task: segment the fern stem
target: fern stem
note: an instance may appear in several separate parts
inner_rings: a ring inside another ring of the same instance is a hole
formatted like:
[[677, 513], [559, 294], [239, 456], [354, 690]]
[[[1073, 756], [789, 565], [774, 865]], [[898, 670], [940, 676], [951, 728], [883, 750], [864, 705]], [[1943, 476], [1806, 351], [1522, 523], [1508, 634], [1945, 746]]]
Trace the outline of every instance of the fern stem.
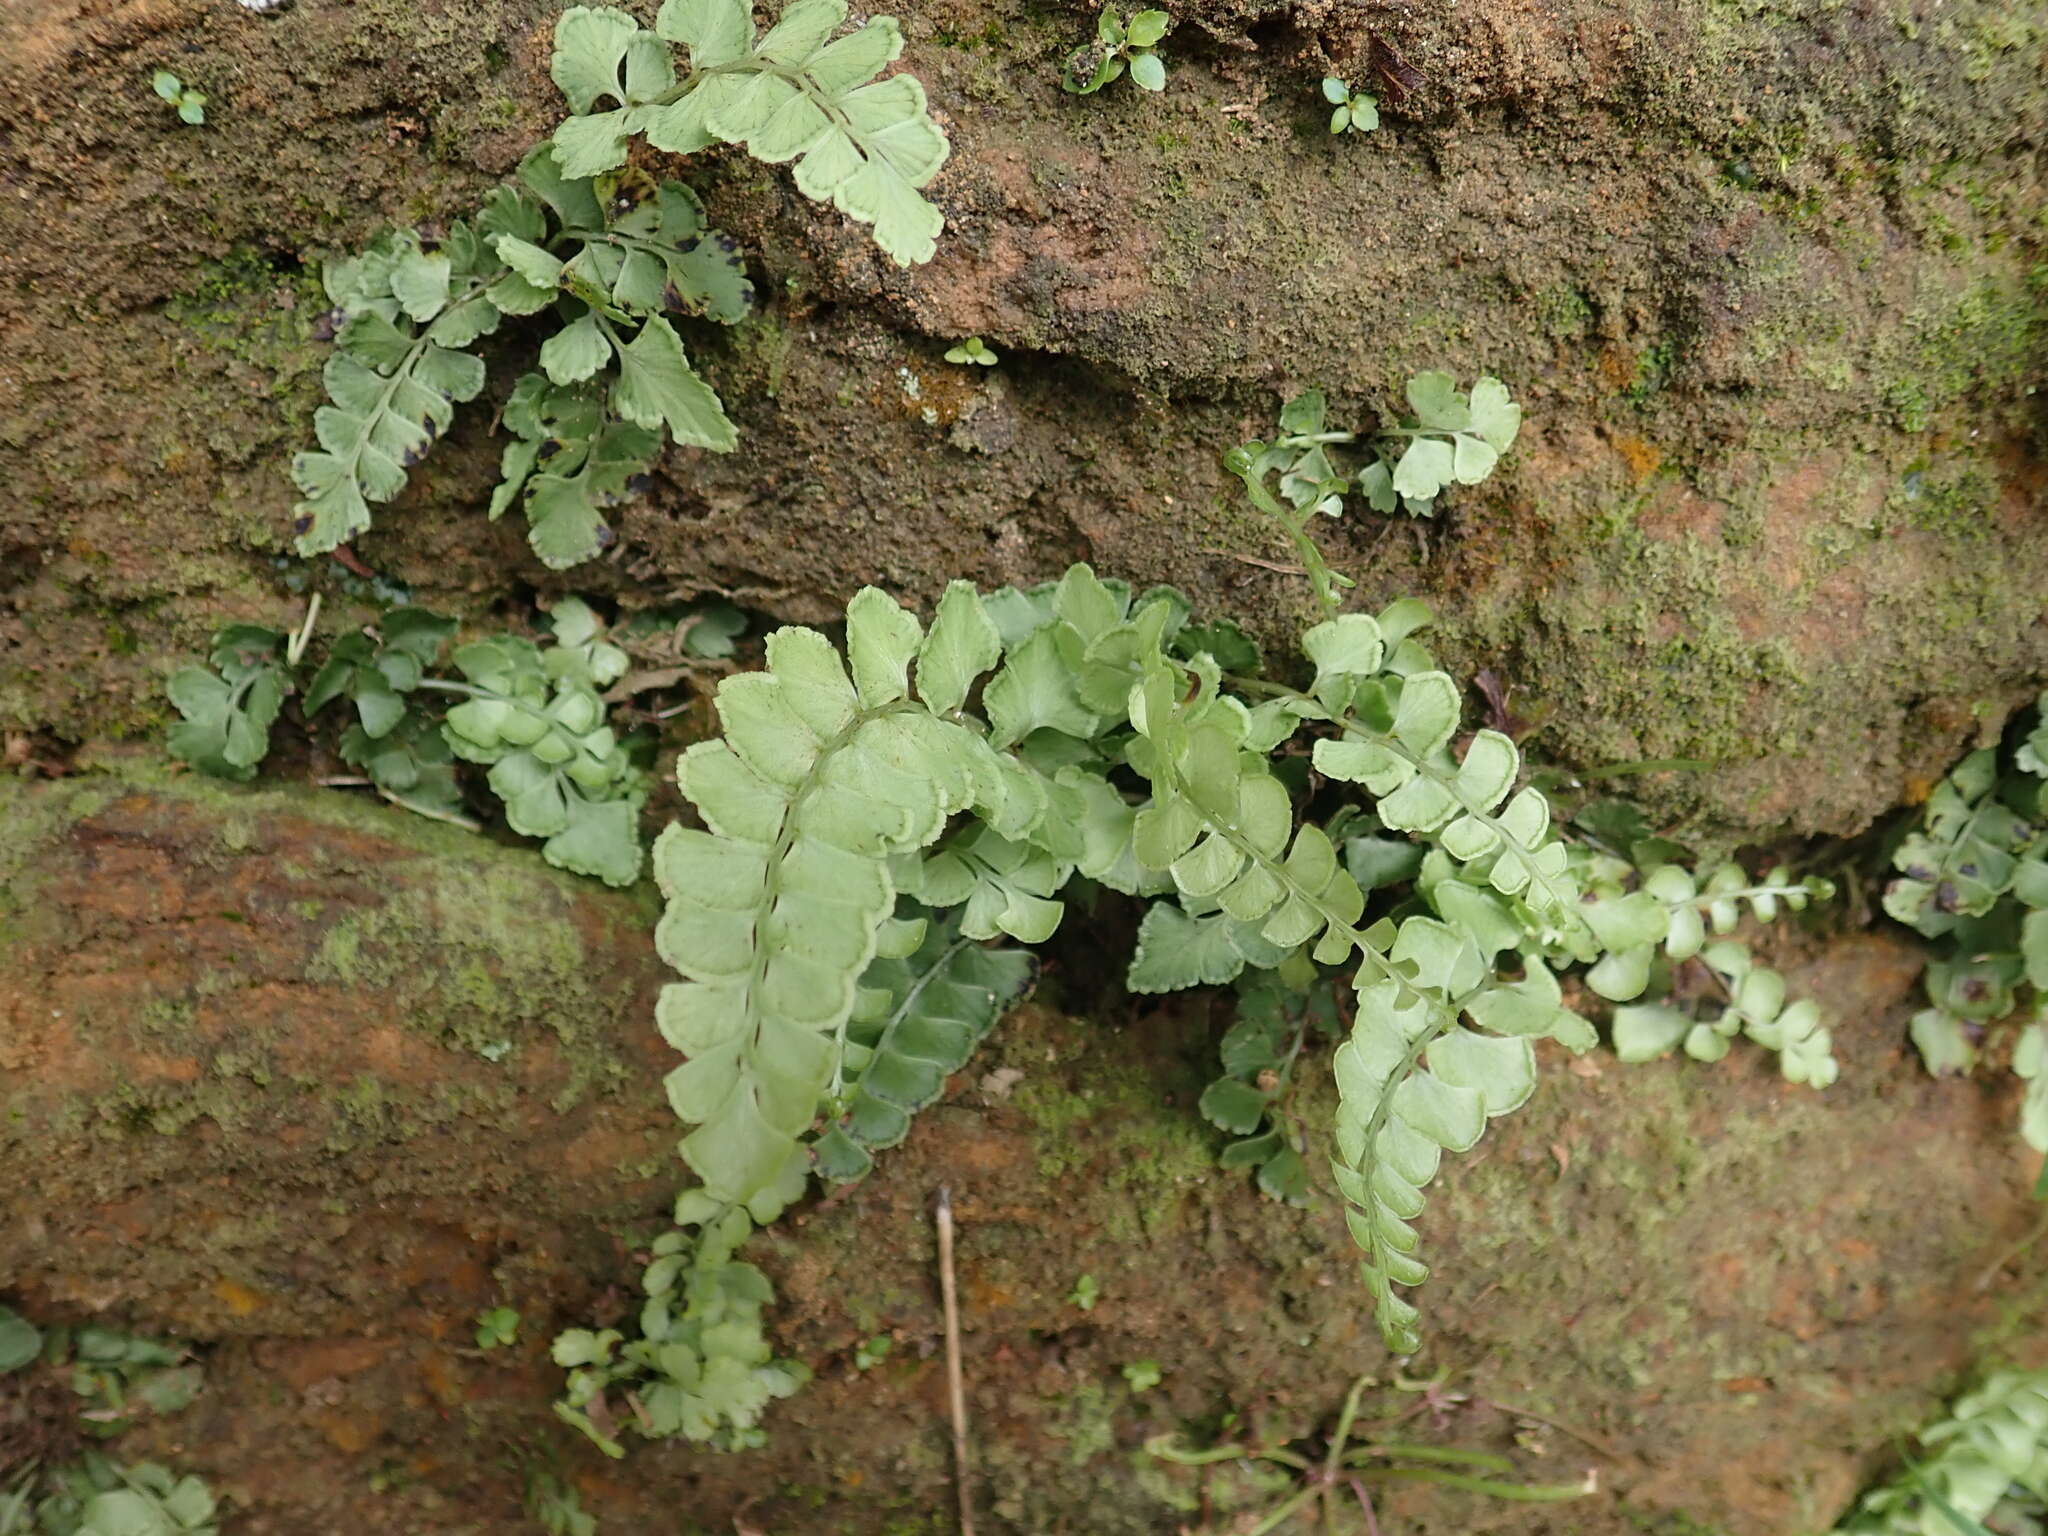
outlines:
[[879, 158], [832, 98], [818, 88], [806, 72], [780, 66], [750, 50], [741, 58], [700, 69], [694, 68], [674, 87], [644, 102], [630, 103], [635, 106], [655, 107], [671, 105], [689, 95], [709, 76], [733, 74], [768, 74], [782, 79], [807, 96], [826, 118], [871, 160]]
[[1321, 1484], [1312, 1484], [1299, 1490], [1274, 1509], [1262, 1520], [1247, 1532], [1245, 1536], [1266, 1536], [1278, 1529], [1300, 1509], [1322, 1492]]
[[1363, 1393], [1373, 1379], [1370, 1375], [1361, 1375], [1353, 1383], [1344, 1402], [1323, 1468], [1323, 1475], [1326, 1480], [1334, 1481], [1343, 1462]]
[[1584, 1497], [1596, 1490], [1585, 1482], [1567, 1485], [1519, 1484], [1428, 1468], [1377, 1467], [1356, 1469], [1355, 1476], [1377, 1482], [1422, 1482], [1516, 1502], [1561, 1502]]
[[1728, 891], [1697, 894], [1692, 897], [1663, 903], [1673, 910], [1690, 907], [1704, 908], [1721, 901], [1747, 902], [1753, 907], [1759, 899], [1772, 898], [1805, 900], [1811, 895], [1808, 889], [1802, 882], [1786, 885], [1767, 884]]
[[1347, 1461], [1347, 1465], [1365, 1467], [1374, 1461], [1398, 1459], [1431, 1461], [1503, 1472], [1512, 1471], [1513, 1463], [1506, 1458], [1492, 1453], [1404, 1442], [1376, 1442], [1359, 1446], [1354, 1454], [1356, 1459]]

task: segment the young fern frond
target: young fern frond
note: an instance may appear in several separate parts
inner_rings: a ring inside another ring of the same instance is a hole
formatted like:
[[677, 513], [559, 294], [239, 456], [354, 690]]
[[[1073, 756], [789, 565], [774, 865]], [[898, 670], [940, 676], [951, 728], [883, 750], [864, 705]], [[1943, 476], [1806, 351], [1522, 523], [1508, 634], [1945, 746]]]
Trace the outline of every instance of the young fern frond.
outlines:
[[1971, 752], [1932, 792], [1919, 825], [1900, 845], [1892, 860], [1899, 874], [1883, 895], [1886, 912], [1934, 941], [1925, 984], [1930, 1006], [1914, 1016], [1909, 1031], [1930, 1073], [1968, 1072], [1977, 1063], [1979, 1036], [1997, 1021], [2031, 1011], [2013, 1042], [2013, 1070], [2029, 1083], [2019, 1122], [2022, 1136], [2035, 1150], [2048, 1150], [2048, 992], [2048, 781], [2048, 695], [2044, 695], [2002, 746]]
[[[420, 608], [402, 607], [385, 613], [375, 629], [337, 637], [304, 690], [303, 709], [309, 719], [337, 700], [348, 700], [354, 716], [337, 743], [342, 759], [363, 769], [380, 794], [423, 815], [468, 825], [455, 767], [457, 758], [489, 766], [488, 781], [514, 830], [543, 840], [542, 854], [551, 864], [622, 886], [635, 882], [642, 864], [637, 812], [645, 797], [644, 776], [606, 722], [601, 690], [623, 673], [628, 658], [603, 639], [603, 627], [587, 604], [565, 597], [550, 614], [557, 644], [544, 650], [525, 638], [503, 633], [459, 648], [452, 659], [467, 681], [430, 676], [457, 627], [455, 621]], [[254, 625], [231, 625], [214, 636], [213, 671], [186, 667], [170, 679], [169, 695], [188, 719], [171, 729], [167, 744], [172, 753], [211, 775], [247, 780], [269, 748], [269, 725], [296, 686], [318, 599], [296, 638]], [[424, 712], [429, 695], [462, 700], [439, 719]]]
[[554, 1411], [612, 1457], [624, 1456], [617, 1437], [624, 1432], [611, 1407], [610, 1393], [621, 1393], [632, 1414], [626, 1424], [648, 1438], [680, 1437], [726, 1450], [759, 1446], [765, 1438], [757, 1425], [769, 1401], [793, 1394], [811, 1375], [802, 1363], [775, 1358], [764, 1328], [763, 1312], [774, 1297], [772, 1285], [758, 1269], [735, 1258], [758, 1221], [772, 1220], [782, 1207], [773, 1202], [751, 1210], [692, 1191], [679, 1198], [675, 1229], [655, 1240], [643, 1279], [637, 1338], [626, 1342], [616, 1330], [571, 1329], [555, 1339], [551, 1357], [570, 1372], [567, 1391]]
[[1893, 859], [1903, 878], [1892, 881], [1883, 898], [1886, 913], [1933, 939], [1951, 933], [1963, 919], [1987, 915], [2010, 888], [2038, 829], [2002, 798], [1997, 750], [1988, 748], [1971, 753], [1933, 790], [1924, 812], [1922, 827], [1907, 837]]
[[454, 404], [476, 398], [486, 378], [483, 363], [462, 350], [496, 327], [500, 315], [484, 296], [497, 264], [465, 225], [457, 225], [443, 251], [428, 254], [411, 231], [388, 233], [358, 258], [328, 263], [323, 276], [329, 298], [345, 318], [335, 335], [337, 350], [322, 374], [331, 403], [316, 410], [315, 429], [321, 448], [297, 455], [292, 472], [304, 498], [297, 507], [294, 529], [300, 554], [321, 552], [348, 541], [371, 526], [370, 503], [390, 501], [404, 488], [408, 472], [452, 423]]
[[[901, 53], [904, 41], [894, 19], [876, 16], [835, 41], [847, 9], [841, 0], [795, 0], [767, 32], [756, 36], [750, 0], [666, 0], [650, 33], [620, 9], [573, 7], [556, 22], [552, 74], [576, 114], [556, 130], [553, 149], [566, 175], [592, 176], [624, 164], [630, 137], [643, 134], [655, 148], [686, 155], [720, 142], [742, 144], [753, 157], [771, 163], [794, 161], [797, 189], [872, 227], [877, 244], [903, 267], [931, 260], [944, 218], [921, 194], [948, 157], [948, 141], [930, 116], [922, 84], [906, 73], [877, 78]], [[687, 47], [689, 70], [679, 81], [669, 44]]]
[[270, 731], [291, 684], [284, 633], [262, 626], [236, 623], [215, 633], [209, 655], [213, 670], [193, 665], [179, 669], [167, 681], [167, 694], [183, 718], [170, 729], [166, 744], [173, 755], [214, 776], [248, 781], [270, 748]]

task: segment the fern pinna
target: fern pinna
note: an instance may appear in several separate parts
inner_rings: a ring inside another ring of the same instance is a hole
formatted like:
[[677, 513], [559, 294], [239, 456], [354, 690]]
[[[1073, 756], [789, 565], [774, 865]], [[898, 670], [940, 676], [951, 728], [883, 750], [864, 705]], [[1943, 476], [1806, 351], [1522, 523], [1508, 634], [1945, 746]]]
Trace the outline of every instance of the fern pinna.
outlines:
[[[1592, 992], [1624, 1003], [1656, 992], [1747, 904], [1763, 917], [1825, 893], [1824, 882], [1702, 883], [1674, 864], [1651, 869], [1561, 836], [1509, 737], [1488, 729], [1461, 739], [1461, 692], [1417, 638], [1429, 615], [1419, 602], [1324, 619], [1302, 637], [1314, 677], [1301, 689], [1233, 670], [1256, 657], [1230, 626], [1190, 626], [1186, 600], [1168, 588], [1137, 594], [1081, 565], [1046, 587], [981, 595], [965, 582], [949, 586], [929, 627], [877, 588], [849, 604], [843, 650], [814, 629], [787, 627], [768, 637], [765, 670], [726, 679], [716, 697], [724, 737], [688, 748], [678, 774], [704, 825], [664, 831], [653, 860], [667, 903], [656, 943], [682, 977], [660, 999], [658, 1026], [685, 1059], [667, 1078], [701, 1196], [727, 1210], [794, 1199], [812, 1173], [834, 1180], [865, 1173], [871, 1148], [890, 1144], [1026, 979], [1022, 957], [971, 940], [1048, 938], [1075, 876], [1151, 900], [1130, 969], [1133, 988], [1156, 991], [1231, 980], [1250, 967], [1299, 990], [1332, 966], [1349, 972], [1356, 1016], [1333, 1061], [1341, 1098], [1330, 1154], [1386, 1343], [1404, 1352], [1418, 1345], [1417, 1311], [1398, 1291], [1425, 1278], [1413, 1223], [1444, 1151], [1463, 1151], [1534, 1091], [1536, 1038], [1589, 1049], [1594, 1025], [1566, 1004], [1558, 973], [1584, 965]], [[1729, 940], [1708, 969], [1734, 975], [1732, 1001], [1699, 1027], [1724, 1040], [1723, 1015], [1780, 1053], [1788, 1079], [1822, 1083], [1833, 1069], [1823, 1028], [1770, 1003]], [[948, 1025], [899, 1029], [893, 1014], [946, 961], [971, 961]], [[1305, 735], [1323, 790], [1277, 772], [1276, 753]], [[1303, 816], [1332, 786], [1357, 786], [1368, 798], [1321, 823]], [[1398, 837], [1418, 854], [1397, 870], [1380, 853]], [[890, 1059], [917, 1039], [915, 1071]]]

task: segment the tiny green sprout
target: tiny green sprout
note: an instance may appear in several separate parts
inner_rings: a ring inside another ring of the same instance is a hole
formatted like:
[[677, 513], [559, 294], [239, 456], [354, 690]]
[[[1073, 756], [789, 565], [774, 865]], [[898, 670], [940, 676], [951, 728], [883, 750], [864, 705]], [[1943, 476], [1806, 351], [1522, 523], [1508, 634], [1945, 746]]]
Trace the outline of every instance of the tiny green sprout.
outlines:
[[856, 1349], [854, 1359], [856, 1369], [865, 1372], [882, 1363], [888, 1356], [893, 1346], [893, 1340], [885, 1335], [877, 1335], [859, 1344]]
[[500, 1306], [478, 1314], [475, 1338], [478, 1349], [489, 1350], [516, 1345], [521, 1319], [519, 1312], [513, 1308]]
[[1121, 1373], [1134, 1393], [1143, 1393], [1160, 1384], [1163, 1378], [1163, 1373], [1158, 1362], [1154, 1359], [1146, 1358], [1127, 1363], [1121, 1367]]
[[176, 109], [178, 117], [185, 123], [196, 126], [205, 123], [204, 106], [208, 99], [204, 94], [188, 87], [172, 72], [159, 70], [152, 77], [152, 88], [159, 97]]
[[1374, 131], [1380, 126], [1377, 99], [1367, 92], [1356, 92], [1341, 78], [1332, 76], [1322, 79], [1322, 95], [1333, 107], [1329, 128], [1330, 134], [1337, 135], [1348, 131], [1362, 133]]
[[1095, 1276], [1090, 1273], [1081, 1275], [1076, 1282], [1068, 1299], [1074, 1305], [1084, 1311], [1092, 1311], [1100, 1297], [1100, 1286]]
[[981, 337], [977, 335], [969, 337], [947, 350], [944, 355], [944, 361], [956, 364], [974, 364], [984, 366], [994, 366], [999, 360], [999, 355], [984, 343]]
[[1092, 94], [1128, 71], [1133, 82], [1145, 91], [1156, 92], [1164, 89], [1166, 74], [1163, 62], [1150, 49], [1163, 39], [1172, 23], [1167, 12], [1155, 9], [1139, 10], [1126, 22], [1120, 20], [1114, 7], [1107, 7], [1099, 14], [1096, 40], [1075, 50], [1068, 58], [1062, 77], [1062, 88], [1073, 94]]

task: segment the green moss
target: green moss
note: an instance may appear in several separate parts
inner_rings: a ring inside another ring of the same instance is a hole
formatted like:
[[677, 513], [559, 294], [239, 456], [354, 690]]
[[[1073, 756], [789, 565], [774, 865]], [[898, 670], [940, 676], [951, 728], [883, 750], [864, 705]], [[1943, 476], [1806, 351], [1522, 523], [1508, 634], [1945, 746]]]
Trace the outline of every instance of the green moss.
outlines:
[[1181, 1205], [1214, 1171], [1214, 1147], [1200, 1119], [1162, 1104], [1158, 1076], [1138, 1070], [1106, 1076], [1092, 1072], [1083, 1088], [1070, 1088], [1042, 1073], [1031, 1075], [1014, 1092], [1012, 1103], [1034, 1123], [1038, 1172], [1052, 1187], [1082, 1179], [1112, 1194], [1101, 1209], [1106, 1234], [1124, 1244], [1158, 1236], [1180, 1225]]
[[1979, 462], [1947, 456], [1941, 459], [1924, 458], [1914, 461], [1900, 477], [1886, 504], [1887, 514], [1909, 526], [1955, 537], [1985, 537], [1995, 511], [1998, 494], [1997, 485]]
[[572, 1061], [572, 1080], [555, 1105], [565, 1111], [593, 1087], [619, 1082], [626, 1068], [599, 1038], [600, 987], [564, 901], [537, 912], [531, 887], [495, 887], [487, 882], [452, 881], [427, 888], [407, 887], [373, 910], [352, 912], [327, 930], [308, 973], [308, 980], [374, 988], [404, 1001], [405, 1025], [440, 1041], [496, 1060], [519, 1044], [536, 1024], [551, 1029]]

